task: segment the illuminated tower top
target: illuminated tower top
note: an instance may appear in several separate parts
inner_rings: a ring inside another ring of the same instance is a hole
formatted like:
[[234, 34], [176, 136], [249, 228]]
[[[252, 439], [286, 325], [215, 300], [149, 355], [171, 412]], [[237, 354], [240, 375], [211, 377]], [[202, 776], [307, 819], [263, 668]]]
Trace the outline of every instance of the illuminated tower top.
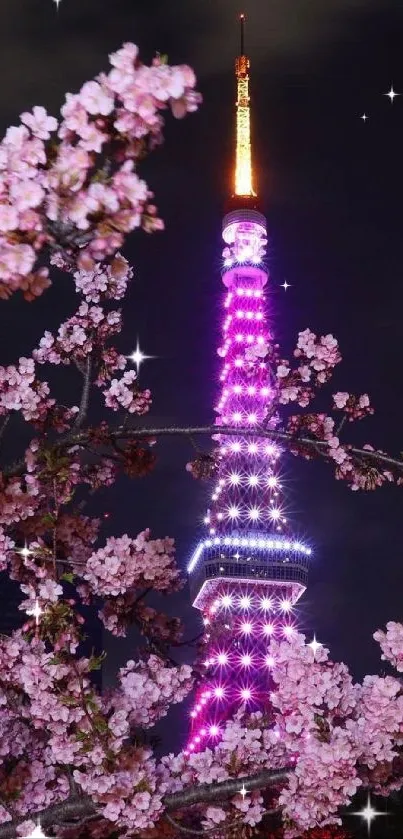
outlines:
[[249, 59], [244, 53], [244, 34], [245, 14], [240, 14], [240, 31], [241, 35], [240, 44], [240, 55], [236, 58], [235, 65], [237, 84], [236, 119], [236, 154], [234, 188], [234, 196], [254, 197], [256, 194], [253, 188], [252, 161], [251, 151], [250, 120], [249, 71], [250, 63]]
[[[244, 54], [244, 15], [241, 15], [241, 54], [236, 60], [237, 97], [235, 191], [223, 220], [222, 233], [224, 244], [221, 280], [226, 288], [222, 309], [222, 342], [217, 351], [221, 361], [219, 398], [215, 407], [217, 432], [214, 436], [218, 452], [217, 475], [205, 521], [208, 537], [199, 543], [189, 563], [190, 585], [196, 608], [208, 613], [221, 593], [226, 598], [240, 587], [247, 600], [253, 588], [264, 599], [295, 604], [306, 588], [310, 548], [295, 537], [286, 517], [279, 471], [281, 449], [260, 432], [276, 428], [277, 420], [276, 402], [277, 396], [276, 383], [267, 360], [274, 340], [267, 312], [266, 289], [269, 279], [266, 261], [267, 231], [266, 219], [258, 207], [252, 180], [249, 93], [249, 60]], [[222, 426], [232, 426], [232, 435], [219, 434]]]

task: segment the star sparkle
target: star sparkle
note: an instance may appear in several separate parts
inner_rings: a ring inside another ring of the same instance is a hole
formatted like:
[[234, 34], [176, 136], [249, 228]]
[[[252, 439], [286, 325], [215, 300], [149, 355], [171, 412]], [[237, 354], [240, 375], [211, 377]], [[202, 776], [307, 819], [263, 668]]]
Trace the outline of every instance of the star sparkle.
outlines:
[[365, 123], [368, 119], [368, 117], [366, 113], [363, 113], [360, 117], [361, 120]]
[[22, 556], [24, 560], [26, 560], [31, 556], [33, 552], [25, 545], [24, 547], [18, 550], [18, 553]]
[[39, 823], [32, 829], [31, 833], [26, 836], [23, 837], [23, 839], [49, 839], [47, 838], [45, 833], [44, 833], [40, 823]]
[[141, 364], [145, 361], [154, 358], [153, 356], [149, 356], [144, 354], [140, 348], [139, 342], [137, 339], [137, 345], [135, 350], [129, 355], [126, 357], [130, 360], [136, 365], [137, 373], [138, 375]]
[[246, 788], [244, 783], [240, 791], [241, 796], [242, 794], [243, 800], [248, 793], [248, 790]]
[[377, 817], [386, 815], [386, 813], [381, 811], [377, 811], [372, 805], [370, 795], [368, 794], [367, 802], [365, 806], [362, 810], [353, 812], [352, 815], [359, 816], [367, 823], [368, 835], [370, 834], [371, 826], [372, 821]]
[[283, 284], [281, 284], [282, 289], [283, 287], [285, 291], [290, 287], [291, 287], [291, 284], [288, 284], [286, 280], [285, 279]]
[[311, 648], [313, 652], [315, 658], [316, 653], [320, 647], [324, 646], [319, 642], [317, 642], [316, 635], [314, 634], [313, 640], [307, 645]]
[[[38, 599], [35, 601], [35, 605], [31, 608], [26, 610], [26, 614], [30, 616], [35, 617], [36, 627], [37, 625], [38, 627], [41, 614], [42, 616], [43, 610], [40, 605]], [[35, 839], [35, 837], [32, 838]]]
[[390, 89], [387, 93], [383, 94], [388, 97], [390, 100], [392, 104], [393, 104], [395, 97], [401, 95], [395, 91], [393, 87], [393, 85], [392, 84]]

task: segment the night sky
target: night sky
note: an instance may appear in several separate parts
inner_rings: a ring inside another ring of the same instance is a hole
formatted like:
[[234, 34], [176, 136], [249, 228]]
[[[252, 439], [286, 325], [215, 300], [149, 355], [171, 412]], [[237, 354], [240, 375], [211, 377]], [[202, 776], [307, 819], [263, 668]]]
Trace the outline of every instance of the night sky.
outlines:
[[[339, 338], [343, 359], [334, 380], [334, 389], [370, 393], [376, 416], [354, 427], [353, 440], [371, 443], [397, 454], [403, 446], [402, 336], [403, 276], [402, 202], [403, 74], [401, 59], [403, 36], [403, 7], [399, 0], [248, 0], [243, 7], [247, 15], [246, 51], [250, 54], [254, 152], [258, 188], [269, 223], [270, 311], [285, 355], [292, 351], [298, 331], [308, 327], [320, 334], [330, 332]], [[147, 62], [156, 50], [167, 53], [171, 63], [187, 62], [195, 68], [204, 102], [199, 112], [182, 122], [168, 121], [165, 146], [149, 158], [143, 169], [166, 224], [166, 232], [149, 237], [141, 233], [132, 236], [125, 251], [136, 272], [126, 304], [121, 350], [131, 352], [139, 335], [142, 350], [158, 357], [142, 368], [141, 383], [153, 389], [152, 424], [208, 424], [213, 416], [212, 406], [217, 390], [220, 297], [221, 217], [229, 193], [234, 141], [234, 59], [238, 49], [235, 15], [240, 9], [234, 0], [138, 0], [62, 0], [58, 13], [52, 0], [2, 0], [0, 12], [0, 130], [17, 121], [19, 113], [39, 103], [56, 115], [65, 91], [75, 91], [86, 79], [107, 66], [107, 54], [128, 39], [138, 43]], [[300, 609], [300, 624], [331, 648], [333, 658], [346, 661], [356, 678], [382, 669], [372, 633], [389, 619], [402, 619], [403, 559], [403, 488], [389, 487], [367, 494], [353, 493], [333, 478], [331, 468], [321, 463], [308, 464], [289, 457], [284, 463], [289, 518], [315, 548], [309, 587]], [[209, 488], [192, 480], [183, 468], [192, 451], [188, 440], [160, 444], [158, 466], [153, 476], [137, 482], [121, 481], [115, 490], [98, 498], [95, 512], [111, 512], [107, 532], [134, 534], [148, 525], [156, 536], [171, 535], [177, 540], [179, 563], [185, 567], [205, 510]], [[0, 305], [0, 360], [6, 364], [29, 352], [47, 327], [53, 329], [76, 307], [70, 281], [58, 275], [51, 290], [32, 305], [16, 298]], [[184, 618], [190, 638], [199, 625], [185, 590], [168, 607]], [[113, 645], [105, 679], [134, 651], [135, 640]], [[182, 708], [167, 735], [166, 746], [173, 749], [188, 727]], [[72, 399], [77, 380], [69, 373], [64, 387]], [[392, 104], [384, 94], [392, 86], [401, 93]], [[285, 292], [280, 285], [286, 280], [292, 286]]]

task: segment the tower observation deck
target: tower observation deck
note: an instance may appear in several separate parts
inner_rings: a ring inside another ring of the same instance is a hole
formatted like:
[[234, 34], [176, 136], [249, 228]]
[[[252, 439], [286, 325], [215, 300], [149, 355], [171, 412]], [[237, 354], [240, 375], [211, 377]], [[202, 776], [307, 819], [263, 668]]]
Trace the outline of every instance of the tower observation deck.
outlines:
[[[275, 394], [270, 370], [264, 360], [273, 337], [267, 315], [266, 289], [269, 277], [265, 261], [267, 238], [266, 220], [260, 209], [253, 181], [249, 90], [249, 60], [244, 53], [244, 18], [241, 14], [241, 53], [235, 63], [237, 86], [236, 117], [236, 148], [233, 193], [223, 222], [222, 235], [224, 242], [222, 280], [224, 287], [222, 310], [222, 339], [218, 354], [221, 360], [219, 379], [221, 386], [216, 412], [217, 433], [215, 439], [219, 448], [219, 468], [205, 520], [207, 532], [194, 551], [188, 566], [190, 587], [194, 606], [202, 611], [205, 628], [205, 677], [197, 692], [191, 713], [192, 729], [187, 746], [188, 754], [218, 742], [223, 722], [242, 706], [257, 711], [270, 690], [271, 672], [274, 662], [270, 650], [270, 639], [290, 635], [295, 629], [294, 605], [306, 589], [311, 548], [293, 534], [285, 514], [281, 478], [281, 449], [273, 442], [257, 433], [270, 413]], [[220, 435], [220, 426], [240, 427], [239, 435]]]

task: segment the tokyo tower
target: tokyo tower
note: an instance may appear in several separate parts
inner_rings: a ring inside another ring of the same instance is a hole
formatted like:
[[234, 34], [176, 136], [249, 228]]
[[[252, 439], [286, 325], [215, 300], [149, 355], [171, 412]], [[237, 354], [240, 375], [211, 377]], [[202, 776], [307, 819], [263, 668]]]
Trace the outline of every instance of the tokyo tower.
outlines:
[[216, 426], [239, 427], [239, 435], [215, 435], [219, 451], [219, 466], [210, 509], [204, 519], [209, 533], [197, 546], [188, 566], [193, 605], [202, 612], [205, 626], [205, 675], [197, 691], [191, 714], [193, 727], [185, 750], [188, 754], [218, 743], [223, 723], [243, 705], [251, 711], [260, 709], [271, 688], [271, 669], [274, 663], [270, 650], [271, 639], [284, 637], [295, 631], [294, 605], [306, 589], [310, 548], [294, 536], [284, 514], [280, 471], [281, 451], [270, 439], [258, 435], [258, 430], [271, 427], [268, 419], [275, 395], [273, 378], [264, 360], [273, 337], [268, 324], [265, 292], [269, 279], [265, 261], [266, 243], [266, 220], [260, 209], [257, 185], [253, 177], [250, 131], [249, 60], [244, 51], [244, 15], [240, 15], [241, 49], [235, 64], [237, 87], [236, 116], [236, 153], [233, 195], [223, 221], [222, 234], [224, 242], [222, 280], [225, 288], [222, 304], [222, 343], [218, 353], [222, 361]]

